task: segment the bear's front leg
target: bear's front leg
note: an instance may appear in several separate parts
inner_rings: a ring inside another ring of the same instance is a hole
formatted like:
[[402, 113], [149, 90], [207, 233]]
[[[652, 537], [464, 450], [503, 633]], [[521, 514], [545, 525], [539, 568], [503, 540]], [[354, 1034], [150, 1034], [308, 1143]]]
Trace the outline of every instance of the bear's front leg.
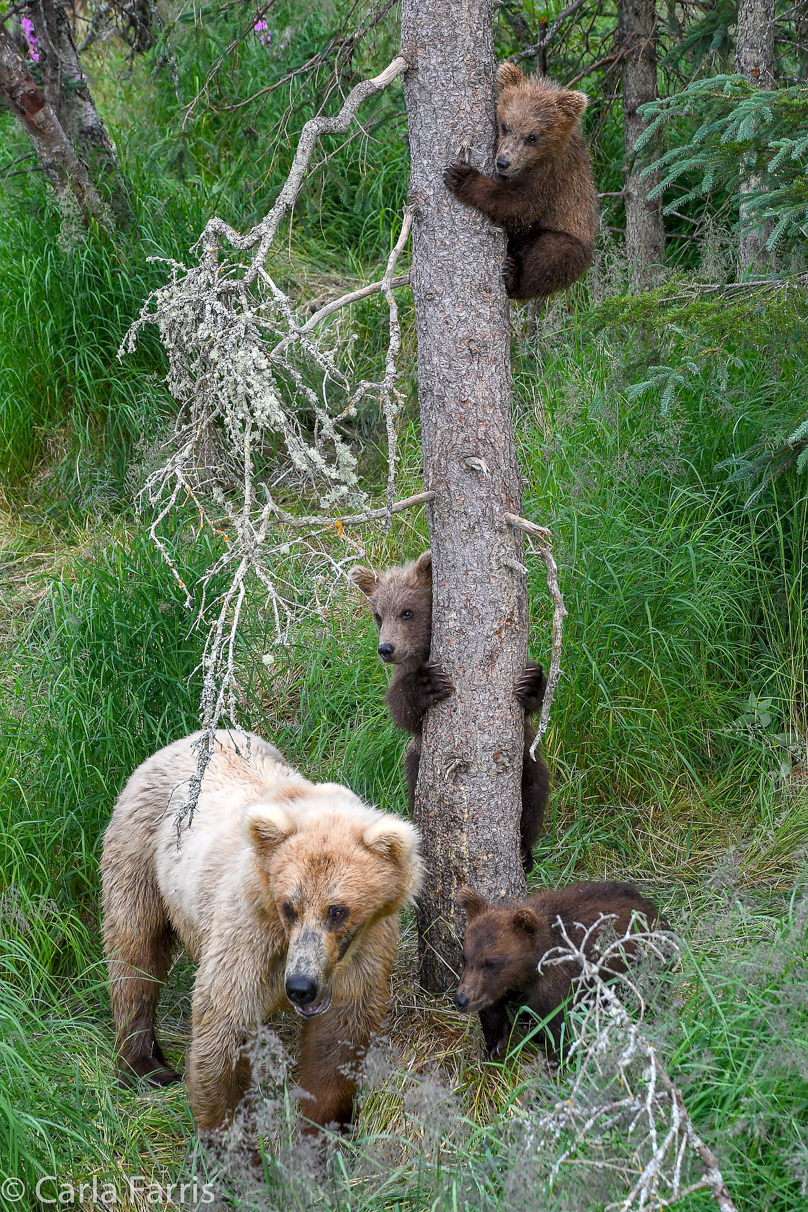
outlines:
[[419, 662], [416, 666], [405, 672], [399, 668], [394, 675], [387, 693], [386, 702], [392, 718], [398, 727], [415, 734], [420, 732], [423, 718], [427, 710], [450, 695], [454, 688], [439, 663]]
[[505, 1054], [510, 1033], [510, 1025], [507, 1013], [507, 1004], [505, 998], [478, 1012], [484, 1038], [484, 1050], [486, 1059], [492, 1060]]
[[242, 1051], [246, 1032], [227, 1020], [220, 1020], [205, 1027], [194, 1026], [192, 1042], [187, 1054], [185, 1077], [190, 1106], [196, 1126], [203, 1133], [215, 1131], [227, 1125], [250, 1085], [251, 1071], [249, 1061]]
[[251, 1033], [277, 1005], [277, 990], [266, 983], [277, 956], [270, 937], [248, 936], [245, 941], [233, 932], [212, 939], [197, 971], [192, 1000], [192, 1040], [186, 1058], [186, 1081], [191, 1109], [197, 1126], [202, 1131], [215, 1130], [227, 1125], [251, 1084], [251, 1067], [244, 1046]]
[[493, 221], [506, 227], [523, 226], [525, 206], [523, 192], [517, 187], [493, 180], [466, 163], [458, 161], [448, 166], [444, 173], [444, 184], [460, 201], [481, 211]]

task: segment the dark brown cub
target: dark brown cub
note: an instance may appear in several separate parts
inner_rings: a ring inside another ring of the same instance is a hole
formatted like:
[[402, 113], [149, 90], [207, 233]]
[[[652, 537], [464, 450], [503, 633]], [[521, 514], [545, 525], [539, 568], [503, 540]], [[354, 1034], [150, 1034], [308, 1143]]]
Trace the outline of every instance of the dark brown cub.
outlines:
[[[650, 929], [659, 922], [658, 908], [631, 884], [618, 882], [582, 883], [555, 890], [544, 890], [518, 904], [492, 905], [470, 889], [462, 889], [458, 899], [467, 916], [462, 975], [454, 1000], [458, 1009], [467, 1013], [478, 1013], [484, 1036], [486, 1055], [493, 1059], [506, 1051], [510, 1029], [509, 1012], [526, 1006], [540, 1019], [548, 1018], [548, 1052], [559, 1053], [563, 1020], [562, 1007], [572, 992], [573, 980], [580, 970], [575, 961], [549, 965], [538, 971], [538, 963], [549, 950], [563, 944], [558, 922], [559, 917], [571, 939], [581, 938], [585, 929], [597, 923], [601, 915], [612, 915], [604, 928], [621, 936], [629, 929], [633, 915], [641, 915]], [[616, 976], [627, 968], [619, 958], [611, 966]], [[589, 945], [594, 949], [598, 932], [594, 932]]]
[[[427, 710], [452, 693], [452, 686], [440, 665], [430, 661], [432, 598], [431, 552], [426, 551], [414, 562], [395, 566], [380, 574], [364, 566], [355, 566], [349, 576], [366, 597], [379, 630], [378, 654], [383, 661], [395, 667], [386, 697], [391, 716], [396, 725], [413, 734], [404, 759], [411, 811], [413, 807], [420, 760], [422, 723]], [[550, 789], [550, 774], [543, 756], [538, 751], [534, 760], [529, 752], [536, 733], [526, 717], [541, 708], [547, 681], [540, 665], [529, 663], [513, 691], [526, 712], [521, 790], [522, 808], [520, 824], [521, 856], [525, 871], [529, 873], [533, 867], [532, 850], [540, 834]]]

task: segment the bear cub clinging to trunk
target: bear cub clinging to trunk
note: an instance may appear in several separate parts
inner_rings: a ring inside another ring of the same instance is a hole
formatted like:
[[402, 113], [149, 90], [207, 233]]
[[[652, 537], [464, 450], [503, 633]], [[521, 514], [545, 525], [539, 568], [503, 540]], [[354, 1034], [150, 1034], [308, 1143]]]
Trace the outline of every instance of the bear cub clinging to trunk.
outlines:
[[460, 201], [479, 210], [505, 229], [508, 237], [504, 274], [508, 295], [517, 299], [545, 297], [568, 287], [584, 275], [591, 262], [598, 226], [598, 202], [589, 155], [579, 124], [588, 102], [585, 93], [564, 89], [545, 77], [527, 77], [515, 64], [501, 63], [498, 73], [499, 92], [497, 114], [499, 138], [496, 156], [496, 179], [491, 179], [463, 161], [450, 164], [443, 177], [446, 185]]
[[[455, 1006], [465, 1013], [479, 1013], [487, 1058], [494, 1058], [506, 1052], [510, 1030], [508, 1010], [526, 1006], [542, 1019], [552, 1015], [547, 1025], [549, 1053], [557, 1055], [561, 1047], [562, 1007], [572, 991], [573, 979], [581, 970], [574, 960], [544, 966], [540, 974], [538, 964], [547, 952], [564, 943], [556, 920], [560, 917], [571, 940], [582, 939], [583, 931], [597, 923], [601, 915], [614, 915], [604, 925], [608, 939], [613, 933], [622, 938], [631, 926], [632, 914], [642, 915], [650, 929], [659, 923], [658, 908], [631, 884], [616, 882], [578, 884], [559, 889], [542, 890], [519, 904], [491, 905], [469, 888], [462, 889], [457, 899], [467, 916], [462, 975], [455, 997]], [[626, 971], [626, 964], [618, 954], [608, 964], [614, 976]], [[594, 931], [587, 944], [587, 953], [596, 954], [599, 931]], [[633, 959], [631, 943], [624, 947], [626, 961]]]
[[[350, 578], [368, 599], [379, 633], [378, 653], [383, 661], [395, 667], [386, 698], [392, 718], [399, 727], [414, 734], [404, 758], [411, 811], [413, 806], [420, 760], [422, 722], [427, 709], [451, 695], [453, 688], [441, 666], [430, 661], [432, 602], [432, 572], [431, 553], [427, 551], [413, 562], [391, 568], [379, 575], [363, 565], [351, 569]], [[541, 754], [532, 759], [529, 750], [536, 732], [525, 719], [522, 783], [521, 856], [526, 873], [533, 868], [532, 849], [539, 837], [550, 788], [549, 770]], [[541, 708], [546, 682], [541, 666], [532, 663], [527, 665], [514, 691], [527, 716]]]

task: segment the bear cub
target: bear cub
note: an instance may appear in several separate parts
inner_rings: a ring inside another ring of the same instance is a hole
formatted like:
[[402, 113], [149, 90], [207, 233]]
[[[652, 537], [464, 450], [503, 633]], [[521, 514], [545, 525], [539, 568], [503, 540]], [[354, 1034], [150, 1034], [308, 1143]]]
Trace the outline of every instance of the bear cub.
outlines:
[[460, 201], [479, 210], [505, 229], [508, 239], [504, 276], [508, 296], [518, 299], [545, 297], [568, 287], [584, 275], [591, 262], [598, 229], [599, 208], [589, 155], [579, 124], [588, 102], [585, 93], [564, 89], [545, 77], [528, 77], [515, 65], [505, 62], [498, 67], [498, 140], [495, 179], [491, 179], [463, 161], [451, 164], [443, 175], [446, 186]]
[[[615, 915], [604, 924], [609, 938], [614, 930], [619, 938], [629, 929], [633, 914], [642, 915], [651, 929], [660, 922], [658, 908], [631, 884], [618, 882], [579, 883], [564, 888], [543, 890], [519, 904], [491, 905], [468, 887], [459, 892], [458, 902], [467, 914], [467, 927], [464, 941], [462, 977], [454, 999], [458, 1010], [479, 1015], [487, 1058], [492, 1059], [505, 1053], [510, 1033], [508, 1010], [526, 1006], [541, 1019], [549, 1017], [547, 1047], [549, 1055], [559, 1055], [564, 1004], [573, 989], [573, 980], [580, 970], [575, 960], [545, 966], [540, 974], [537, 967], [544, 954], [563, 943], [557, 921], [559, 917], [571, 939], [582, 936], [583, 930], [595, 924], [601, 915]], [[617, 956], [610, 968], [615, 975], [626, 971], [626, 964]], [[595, 953], [599, 931], [590, 938], [589, 950]], [[633, 959], [627, 944], [626, 959]]]
[[[413, 807], [420, 760], [422, 722], [427, 709], [451, 695], [453, 687], [439, 663], [430, 662], [432, 599], [432, 554], [428, 550], [413, 562], [393, 567], [379, 575], [363, 565], [351, 569], [350, 578], [367, 598], [379, 631], [378, 655], [386, 663], [394, 665], [394, 672], [385, 698], [395, 724], [413, 735], [404, 758], [411, 811]], [[542, 755], [537, 752], [535, 760], [528, 754], [536, 732], [526, 718], [522, 777], [521, 856], [525, 871], [529, 873], [533, 866], [532, 850], [540, 834], [550, 788], [550, 774]], [[541, 708], [546, 682], [541, 666], [530, 663], [526, 667], [514, 691], [527, 716]]]

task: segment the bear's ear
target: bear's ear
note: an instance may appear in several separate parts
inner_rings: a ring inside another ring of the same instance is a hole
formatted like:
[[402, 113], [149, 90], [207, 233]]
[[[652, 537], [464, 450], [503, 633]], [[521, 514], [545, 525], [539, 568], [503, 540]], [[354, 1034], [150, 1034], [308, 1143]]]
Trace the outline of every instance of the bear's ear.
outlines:
[[568, 119], [570, 123], [577, 123], [583, 115], [588, 105], [588, 97], [584, 92], [562, 89], [557, 96], [556, 103], [558, 109], [564, 117]]
[[539, 920], [533, 911], [528, 908], [523, 908], [515, 912], [512, 921], [514, 927], [517, 931], [525, 933], [533, 937], [539, 931]]
[[500, 91], [509, 86], [516, 85], [525, 79], [524, 73], [518, 66], [510, 62], [506, 61], [499, 64], [497, 72], [497, 84]]
[[252, 846], [261, 857], [268, 857], [280, 844], [297, 831], [297, 826], [291, 815], [279, 805], [255, 806], [245, 815], [245, 828]]
[[431, 551], [428, 550], [419, 556], [414, 565], [413, 570], [417, 580], [421, 583], [431, 585], [432, 577], [432, 560]]
[[465, 912], [469, 922], [487, 909], [488, 905], [483, 897], [468, 887], [463, 887], [457, 895], [457, 901], [460, 906]]
[[377, 584], [378, 578], [376, 574], [370, 569], [364, 566], [358, 565], [350, 569], [349, 578], [360, 590], [366, 596], [370, 596]]
[[409, 867], [418, 860], [419, 848], [419, 836], [415, 827], [408, 822], [392, 814], [384, 814], [365, 828], [362, 839], [366, 847], [373, 852], [389, 860], [401, 868]]

